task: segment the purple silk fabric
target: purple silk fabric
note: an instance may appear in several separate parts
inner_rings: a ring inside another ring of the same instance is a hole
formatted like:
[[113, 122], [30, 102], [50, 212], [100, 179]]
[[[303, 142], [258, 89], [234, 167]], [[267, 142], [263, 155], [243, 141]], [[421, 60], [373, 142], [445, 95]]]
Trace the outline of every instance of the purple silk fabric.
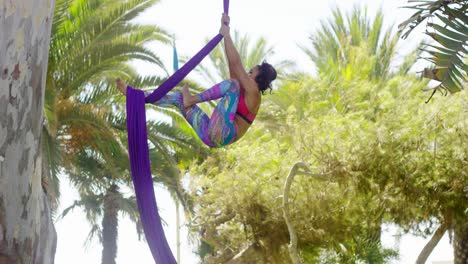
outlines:
[[[154, 259], [157, 264], [171, 264], [176, 263], [164, 233], [156, 202], [150, 166], [145, 109], [145, 103], [155, 102], [161, 98], [176, 86], [179, 82], [183, 80], [194, 67], [199, 64], [204, 57], [209, 54], [222, 39], [222, 35], [218, 34], [192, 58], [181, 68], [163, 83], [151, 94], [146, 99], [142, 91], [128, 86], [126, 95], [127, 101], [126, 107], [129, 155], [132, 178], [135, 190], [140, 216], [147, 241]], [[224, 0], [224, 12], [228, 14], [229, 0]]]

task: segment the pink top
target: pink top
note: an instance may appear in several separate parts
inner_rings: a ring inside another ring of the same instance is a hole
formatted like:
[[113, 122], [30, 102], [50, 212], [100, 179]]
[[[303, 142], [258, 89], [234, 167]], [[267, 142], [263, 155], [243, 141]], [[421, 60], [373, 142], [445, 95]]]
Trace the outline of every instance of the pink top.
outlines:
[[256, 116], [256, 115], [252, 113], [249, 111], [245, 101], [244, 90], [241, 88], [236, 114], [237, 114], [250, 124], [253, 122]]

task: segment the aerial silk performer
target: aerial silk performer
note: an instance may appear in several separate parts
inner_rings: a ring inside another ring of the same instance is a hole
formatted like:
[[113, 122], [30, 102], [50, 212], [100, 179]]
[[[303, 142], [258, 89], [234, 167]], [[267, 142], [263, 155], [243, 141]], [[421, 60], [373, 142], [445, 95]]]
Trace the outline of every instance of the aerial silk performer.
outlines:
[[[145, 103], [151, 103], [159, 100], [176, 86], [195, 66], [199, 64], [204, 57], [212, 51], [215, 47], [223, 38], [222, 34], [218, 34], [181, 68], [163, 83], [153, 92], [145, 98], [144, 92], [129, 86], [127, 88], [126, 97], [127, 125], [130, 166], [141, 220], [147, 241], [154, 259], [157, 264], [171, 264], [176, 263], [164, 233], [156, 202], [150, 165], [145, 110]], [[224, 13], [228, 14], [229, 0], [224, 0]]]
[[[224, 11], [221, 22], [220, 34], [216, 35], [213, 39], [181, 68], [175, 72], [172, 76], [151, 93], [146, 94], [142, 91], [125, 85], [122, 80], [117, 80], [117, 87], [127, 98], [127, 125], [130, 162], [135, 190], [141, 218], [145, 234], [152, 253], [157, 263], [169, 264], [176, 263], [165, 237], [160, 218], [158, 214], [151, 176], [145, 114], [145, 103], [174, 106], [178, 107], [181, 112], [203, 142], [208, 146], [214, 148], [223, 147], [236, 141], [242, 137], [253, 122], [260, 107], [261, 97], [267, 89], [271, 89], [271, 82], [276, 79], [276, 71], [271, 65], [264, 61], [260, 64], [253, 67], [247, 72], [242, 64], [239, 53], [235, 47], [229, 31], [228, 0], [224, 0]], [[169, 93], [223, 38], [231, 79], [223, 81], [197, 95], [191, 95], [188, 90], [188, 86], [184, 86], [182, 93]], [[196, 103], [220, 99], [211, 116], [206, 115]]]

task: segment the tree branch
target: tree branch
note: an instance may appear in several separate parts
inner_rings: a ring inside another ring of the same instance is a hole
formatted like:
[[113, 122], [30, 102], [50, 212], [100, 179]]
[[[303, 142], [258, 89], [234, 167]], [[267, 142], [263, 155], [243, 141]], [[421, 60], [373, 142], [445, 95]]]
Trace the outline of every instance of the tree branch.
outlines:
[[429, 256], [437, 245], [440, 240], [448, 228], [449, 225], [445, 222], [438, 227], [438, 228], [430, 240], [423, 249], [419, 255], [417, 259], [416, 264], [424, 264]]
[[[296, 231], [294, 227], [291, 222], [289, 215], [289, 202], [288, 204], [290, 189], [291, 185], [293, 181], [295, 175], [308, 175], [316, 177], [321, 180], [325, 180], [325, 174], [320, 174], [312, 173], [306, 163], [302, 162], [296, 162], [291, 169], [285, 183], [284, 188], [283, 199], [282, 203], [283, 207], [283, 217], [286, 223], [290, 237], [290, 243], [288, 247], [291, 260], [295, 264], [300, 264], [302, 263], [300, 259], [299, 253], [297, 251], [297, 236]], [[300, 168], [303, 171], [299, 171]]]
[[[260, 257], [258, 253], [259, 251], [259, 246], [258, 244], [254, 242], [242, 250], [225, 264], [241, 264], [249, 262], [254, 261]], [[257, 263], [259, 262], [254, 262]]]

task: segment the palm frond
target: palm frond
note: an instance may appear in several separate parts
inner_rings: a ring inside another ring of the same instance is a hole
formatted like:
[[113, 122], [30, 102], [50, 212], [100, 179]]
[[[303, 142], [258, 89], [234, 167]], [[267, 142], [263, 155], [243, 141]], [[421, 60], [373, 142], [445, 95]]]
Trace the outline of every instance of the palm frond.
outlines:
[[[376, 62], [375, 69], [373, 73], [375, 78], [379, 78], [384, 81], [389, 77], [390, 73], [390, 67], [392, 60], [395, 56], [399, 39], [400, 38], [398, 34], [392, 34], [392, 26], [386, 32], [383, 37], [382, 42], [378, 48], [376, 46], [376, 52], [378, 60]], [[413, 65], [415, 62], [413, 60]]]
[[60, 183], [59, 174], [63, 156], [60, 144], [55, 137], [48, 133], [48, 131], [44, 126], [41, 139], [41, 149], [43, 160], [43, 177], [47, 178], [48, 188], [48, 194], [53, 200], [53, 204], [58, 205], [60, 197]]
[[355, 63], [356, 55], [356, 46], [366, 50], [369, 63], [374, 64], [368, 77], [386, 79], [390, 72], [390, 68], [391, 60], [394, 56], [396, 52], [396, 46], [399, 39], [398, 35], [393, 34], [391, 28], [385, 31], [383, 29], [384, 14], [380, 9], [371, 20], [368, 14], [366, 8], [361, 8], [356, 6], [350, 14], [344, 15], [338, 7], [332, 11], [333, 17], [320, 22], [319, 30], [309, 37], [311, 44], [311, 48], [304, 46], [299, 46], [302, 50], [311, 60], [316, 66], [320, 75], [338, 76], [351, 74], [349, 66]]
[[135, 223], [137, 235], [139, 240], [142, 238], [143, 232], [142, 224], [141, 224], [139, 212], [137, 203], [136, 198], [135, 196], [125, 197], [121, 194], [120, 193], [118, 201], [117, 202], [120, 213], [124, 216], [129, 217], [131, 221]]
[[93, 245], [92, 244], [94, 238], [97, 238], [100, 243], [102, 243], [103, 238], [101, 226], [97, 223], [93, 223], [91, 226], [90, 232], [89, 232], [84, 244], [85, 249], [86, 248], [88, 248]]
[[[82, 4], [78, 11], [71, 10], [71, 18], [62, 27], [62, 34], [69, 44], [78, 45], [83, 54], [87, 54], [91, 50], [100, 43], [109, 39], [105, 37], [114, 37], [121, 35], [111, 35], [109, 32], [125, 26], [137, 15], [149, 6], [153, 4], [156, 0], [138, 0], [119, 2], [105, 8], [102, 7], [103, 3], [108, 1], [95, 1], [75, 1], [78, 2], [86, 2], [86, 4]], [[63, 59], [73, 58], [74, 54], [67, 53]]]
[[160, 84], [166, 79], [159, 76], [143, 76], [145, 77], [140, 76], [136, 76], [136, 77], [128, 81], [135, 87], [145, 88], [146, 87], [151, 87], [151, 89], [154, 89], [160, 85]]
[[[54, 13], [54, 18], [52, 24], [52, 32], [57, 32], [57, 28], [68, 18], [68, 12], [67, 12], [70, 5], [73, 0], [57, 0], [55, 4]], [[52, 34], [51, 38], [52, 40], [55, 36], [56, 35]]]
[[61, 218], [65, 217], [65, 216], [76, 208], [80, 208], [84, 209], [87, 213], [87, 217], [89, 217], [89, 219], [94, 219], [99, 216], [101, 215], [101, 209], [103, 200], [103, 196], [101, 195], [83, 195], [80, 200], [75, 200], [73, 204], [69, 207], [65, 208], [60, 216]]
[[369, 46], [372, 50], [372, 54], [376, 54], [378, 52], [379, 44], [380, 46], [380, 41], [381, 33], [383, 29], [383, 25], [384, 17], [382, 10], [379, 10], [376, 15], [374, 19], [373, 24], [371, 28], [369, 28], [369, 33], [368, 40]]
[[69, 66], [63, 65], [67, 69], [64, 73], [61, 82], [64, 83], [64, 89], [72, 91], [82, 87], [86, 82], [86, 81], [94, 78], [102, 73], [118, 69], [122, 67], [122, 63], [130, 60], [135, 59], [149, 62], [159, 66], [164, 69], [164, 67], [159, 57], [148, 49], [131, 45], [123, 42], [121, 43], [115, 43], [107, 45], [103, 45], [100, 49], [96, 49], [85, 57], [81, 57], [77, 55], [76, 59], [83, 63], [77, 63]]
[[[76, 98], [82, 104], [93, 104], [97, 106], [105, 105], [113, 102], [113, 98], [117, 92], [115, 86], [115, 79], [109, 77], [109, 79], [94, 79], [89, 81], [89, 85], [84, 90], [77, 94]], [[108, 74], [112, 76], [116, 74], [109, 72]], [[118, 112], [114, 113], [118, 115]], [[134, 75], [133, 71], [131, 74]]]
[[466, 5], [466, 0], [414, 0], [408, 2], [412, 4], [403, 8], [405, 8], [417, 10], [410, 18], [403, 22], [399, 24], [398, 28], [402, 35], [401, 35], [403, 39], [407, 38], [412, 31], [424, 21], [429, 18], [433, 16], [436, 12], [443, 12], [444, 8], [451, 4], [462, 4]]
[[78, 191], [81, 196], [86, 196], [93, 193], [97, 194], [104, 193], [109, 185], [109, 174], [104, 163], [100, 157], [98, 153], [90, 151], [84, 151], [76, 154], [73, 162], [73, 166], [67, 170], [69, 177], [70, 181], [73, 185]]
[[[432, 23], [426, 24], [435, 31], [425, 33], [438, 43], [438, 46], [430, 45], [426, 45], [425, 50], [431, 56], [426, 59], [435, 64], [436, 68], [434, 69], [425, 68], [423, 76], [441, 82], [436, 88], [442, 88], [452, 93], [457, 92], [463, 89], [462, 82], [466, 81], [465, 77], [468, 73], [468, 65], [464, 63], [463, 58], [466, 57], [467, 52], [466, 47], [468, 44], [468, 31], [464, 25], [463, 25], [455, 19], [451, 19], [439, 14], [435, 14], [445, 25], [445, 27]], [[465, 19], [467, 18], [465, 13]]]
[[116, 169], [120, 167], [116, 164], [115, 157], [123, 154], [122, 144], [117, 140], [112, 132], [111, 121], [121, 120], [119, 117], [96, 109], [91, 111], [89, 105], [75, 105], [73, 111], [65, 113], [61, 120], [65, 127], [63, 133], [69, 136], [69, 139], [64, 139], [69, 153], [75, 153], [81, 149], [88, 149], [96, 151], [102, 155], [102, 157], [106, 162], [108, 168], [112, 173], [112, 175], [118, 175]]
[[437, 46], [428, 44], [423, 49], [430, 57], [422, 57], [432, 63], [434, 67], [424, 69], [422, 76], [440, 82], [437, 86], [433, 88], [434, 92], [440, 89], [453, 93], [461, 91], [464, 87], [464, 82], [466, 82], [466, 76], [468, 73], [468, 65], [463, 61], [467, 54], [468, 38], [468, 31], [466, 26], [468, 22], [468, 1], [464, 0], [454, 0], [450, 1], [444, 0], [436, 1], [409, 1], [413, 4], [406, 7], [417, 10], [410, 18], [399, 25], [400, 32], [404, 32], [401, 38], [406, 38], [412, 31], [416, 27], [427, 19], [437, 19], [439, 22], [428, 22], [426, 28], [426, 34], [432, 38], [437, 44]]

